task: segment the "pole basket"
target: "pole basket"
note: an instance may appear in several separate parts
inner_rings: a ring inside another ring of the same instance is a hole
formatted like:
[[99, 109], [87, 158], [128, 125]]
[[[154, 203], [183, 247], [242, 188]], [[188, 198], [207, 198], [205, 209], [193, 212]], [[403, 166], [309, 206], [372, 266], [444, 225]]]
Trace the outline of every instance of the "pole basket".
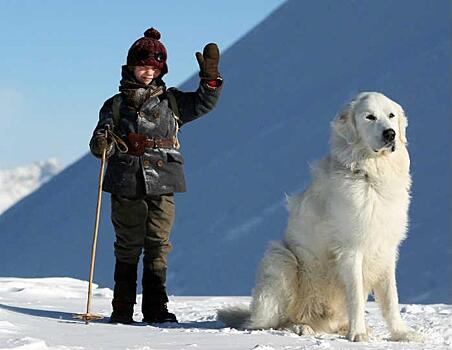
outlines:
[[105, 317], [101, 315], [99, 315], [88, 313], [84, 313], [82, 314], [75, 314], [74, 313], [73, 318], [85, 321], [87, 324], [91, 321], [96, 321], [101, 320]]

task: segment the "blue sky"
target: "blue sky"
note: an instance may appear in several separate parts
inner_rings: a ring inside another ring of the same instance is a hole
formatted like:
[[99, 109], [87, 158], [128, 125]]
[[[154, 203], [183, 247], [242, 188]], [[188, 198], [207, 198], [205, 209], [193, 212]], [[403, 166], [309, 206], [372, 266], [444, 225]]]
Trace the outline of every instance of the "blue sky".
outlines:
[[120, 75], [120, 66], [124, 63], [128, 48], [149, 27], [153, 26], [162, 33], [161, 39], [168, 51], [169, 72], [165, 80], [168, 86], [177, 86], [194, 73], [198, 67], [193, 53], [209, 42], [217, 42], [221, 51], [227, 48], [281, 4], [284, 0], [214, 1], [203, 0], [191, 1], [79, 1], [29, 1], [0, 0], [0, 120], [1, 124], [0, 139], [0, 169], [8, 168], [54, 157], [67, 165], [81, 157], [88, 149], [87, 144], [98, 117], [98, 111], [105, 99], [116, 93]]

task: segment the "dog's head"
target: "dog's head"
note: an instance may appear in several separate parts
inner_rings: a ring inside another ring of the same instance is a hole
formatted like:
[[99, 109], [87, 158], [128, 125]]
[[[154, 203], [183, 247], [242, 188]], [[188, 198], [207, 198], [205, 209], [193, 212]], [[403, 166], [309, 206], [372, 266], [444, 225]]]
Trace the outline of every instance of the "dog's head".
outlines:
[[384, 151], [393, 152], [400, 146], [404, 146], [407, 142], [406, 135], [407, 119], [401, 106], [384, 95], [376, 92], [363, 92], [350, 102], [337, 116], [332, 123], [333, 132], [347, 143], [351, 145], [361, 143], [369, 152], [376, 155], [380, 154]]

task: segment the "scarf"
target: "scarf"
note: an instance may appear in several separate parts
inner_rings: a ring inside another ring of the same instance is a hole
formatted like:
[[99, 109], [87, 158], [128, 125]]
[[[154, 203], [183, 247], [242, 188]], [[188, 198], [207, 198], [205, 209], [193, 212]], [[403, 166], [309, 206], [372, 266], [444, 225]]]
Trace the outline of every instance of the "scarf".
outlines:
[[137, 109], [141, 107], [145, 101], [152, 97], [158, 96], [165, 92], [166, 88], [164, 83], [160, 78], [155, 79], [148, 85], [143, 84], [137, 81], [133, 73], [125, 64], [122, 68], [122, 78], [120, 82], [119, 90], [123, 95], [125, 99], [126, 104]]

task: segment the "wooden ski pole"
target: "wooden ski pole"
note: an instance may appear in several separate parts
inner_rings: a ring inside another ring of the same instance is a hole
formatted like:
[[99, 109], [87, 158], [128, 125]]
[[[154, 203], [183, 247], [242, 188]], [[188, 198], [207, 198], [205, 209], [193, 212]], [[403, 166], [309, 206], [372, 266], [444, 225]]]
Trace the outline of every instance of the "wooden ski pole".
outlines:
[[[106, 154], [107, 150], [105, 147], [102, 153], [101, 163], [101, 167], [99, 175], [97, 200], [96, 211], [95, 223], [93, 237], [91, 253], [91, 258], [89, 279], [88, 290], [86, 314], [77, 314], [73, 316], [84, 320], [87, 325], [91, 320], [95, 320], [102, 319], [103, 316], [91, 314], [90, 310], [92, 301], [92, 288], [95, 262], [97, 242], [98, 233], [100, 218], [101, 207], [102, 199], [102, 191], [106, 158]], [[109, 132], [106, 131], [106, 138]]]

